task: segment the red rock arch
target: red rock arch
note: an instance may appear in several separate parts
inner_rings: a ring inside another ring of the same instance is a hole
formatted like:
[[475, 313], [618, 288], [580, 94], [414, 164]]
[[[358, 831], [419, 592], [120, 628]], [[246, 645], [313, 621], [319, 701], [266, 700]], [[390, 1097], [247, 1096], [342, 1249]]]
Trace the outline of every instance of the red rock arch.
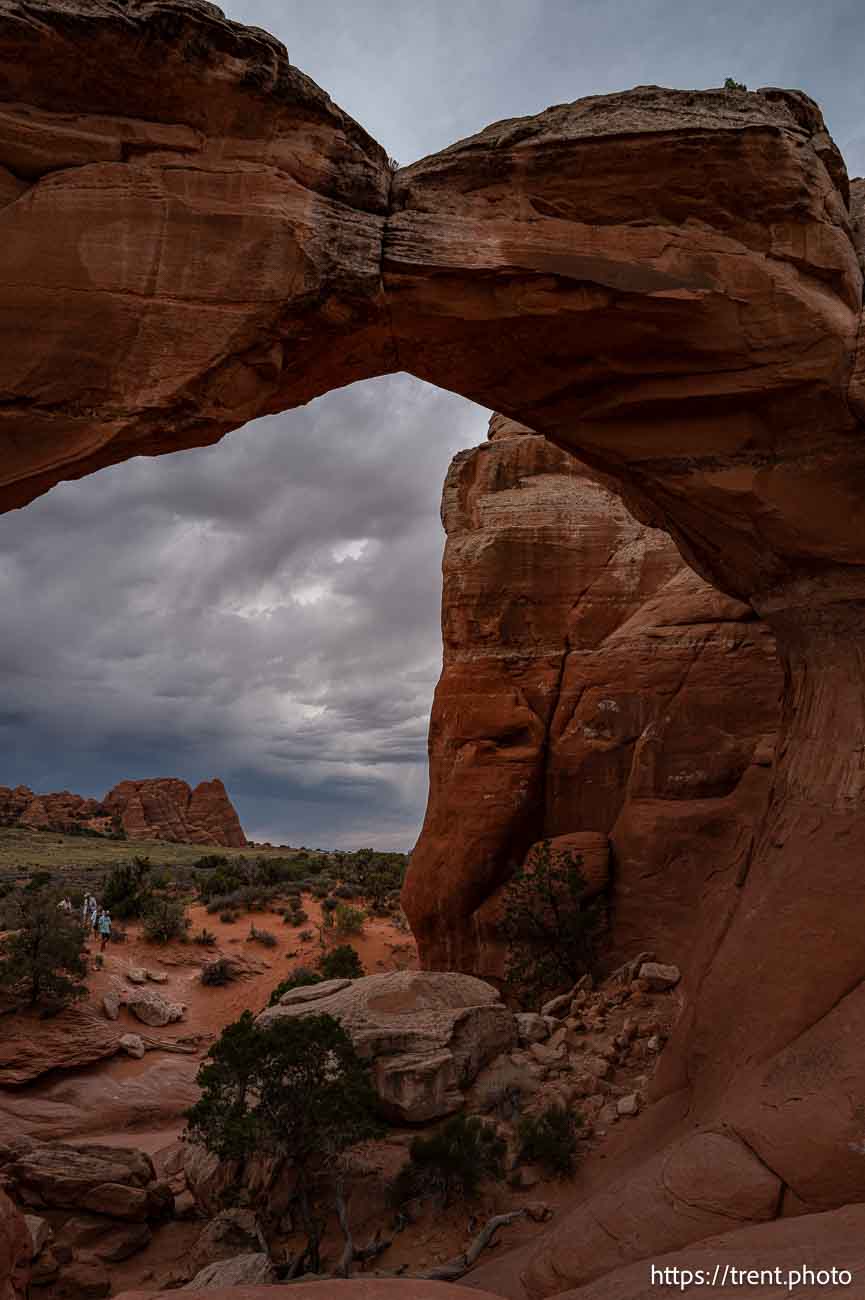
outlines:
[[[784, 730], [773, 801], [728, 920], [667, 1061], [667, 1112], [689, 1117], [625, 1185], [589, 1202], [528, 1268], [532, 1294], [547, 1294], [609, 1267], [718, 1230], [717, 1221], [770, 1218], [784, 1202], [813, 1211], [865, 1198], [862, 1139], [865, 943], [862, 849], [865, 827], [865, 439], [857, 355], [862, 293], [859, 241], [843, 164], [812, 101], [796, 91], [678, 93], [649, 87], [560, 106], [531, 119], [504, 122], [392, 176], [383, 150], [298, 70], [271, 36], [229, 23], [206, 2], [0, 0], [0, 52], [6, 85], [0, 115], [0, 507], [19, 507], [57, 482], [130, 457], [205, 444], [254, 416], [290, 407], [357, 378], [403, 369], [496, 409], [546, 434], [610, 478], [634, 513], [671, 533], [688, 562], [723, 591], [752, 603], [775, 631], [787, 679]], [[405, 900], [421, 930], [426, 922], [423, 887], [413, 880]]]

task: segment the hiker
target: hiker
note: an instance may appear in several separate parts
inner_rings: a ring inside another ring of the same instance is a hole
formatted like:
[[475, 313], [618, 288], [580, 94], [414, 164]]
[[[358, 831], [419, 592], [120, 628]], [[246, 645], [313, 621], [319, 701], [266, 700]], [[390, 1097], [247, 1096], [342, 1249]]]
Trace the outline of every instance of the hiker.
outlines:
[[95, 896], [91, 896], [90, 901], [90, 913], [89, 922], [94, 934], [98, 933], [98, 923], [100, 910]]
[[91, 903], [92, 901], [90, 893], [86, 891], [82, 904], [81, 916], [83, 925], [87, 926], [90, 921]]
[[110, 939], [112, 927], [110, 915], [107, 911], [103, 910], [99, 916], [98, 921], [98, 929], [100, 937], [100, 952], [104, 952], [107, 945]]

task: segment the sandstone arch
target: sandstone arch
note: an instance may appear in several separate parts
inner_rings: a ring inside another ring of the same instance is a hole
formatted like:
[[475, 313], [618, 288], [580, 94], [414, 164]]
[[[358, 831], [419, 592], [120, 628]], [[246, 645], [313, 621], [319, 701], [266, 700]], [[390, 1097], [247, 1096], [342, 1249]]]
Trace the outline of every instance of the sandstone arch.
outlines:
[[[781, 758], [769, 812], [662, 1081], [670, 1114], [688, 1115], [624, 1187], [589, 1201], [527, 1268], [532, 1294], [550, 1294], [605, 1268], [705, 1235], [713, 1214], [740, 1222], [788, 1207], [814, 1212], [864, 1198], [862, 1047], [865, 1026], [864, 825], [865, 434], [858, 343], [862, 297], [861, 246], [843, 164], [812, 101], [795, 91], [681, 93], [648, 87], [551, 109], [535, 118], [498, 124], [392, 176], [382, 149], [295, 68], [273, 37], [229, 23], [205, 0], [0, 0], [3, 103], [0, 109], [0, 447], [0, 505], [19, 507], [57, 482], [127, 458], [211, 442], [253, 416], [295, 405], [355, 379], [401, 368], [495, 408], [547, 435], [606, 475], [639, 517], [670, 532], [692, 567], [728, 594], [751, 602], [775, 632], [787, 680]], [[777, 1197], [753, 1196], [757, 1164], [774, 1182]], [[406, 899], [421, 929], [428, 923], [412, 883]], [[730, 1142], [720, 1176], [710, 1134]]]

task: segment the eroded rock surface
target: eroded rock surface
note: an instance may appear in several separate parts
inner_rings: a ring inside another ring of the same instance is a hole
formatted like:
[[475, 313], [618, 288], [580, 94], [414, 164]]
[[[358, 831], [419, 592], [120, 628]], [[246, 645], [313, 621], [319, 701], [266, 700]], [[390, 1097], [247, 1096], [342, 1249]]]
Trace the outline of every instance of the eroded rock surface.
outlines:
[[[207, 3], [1, 0], [0, 53], [6, 73], [0, 144], [0, 323], [6, 343], [0, 362], [1, 505], [20, 506], [56, 482], [132, 456], [209, 443], [253, 416], [289, 407], [357, 378], [402, 368], [526, 423], [607, 476], [644, 523], [667, 530], [697, 573], [768, 621], [784, 667], [785, 697], [771, 800], [751, 845], [738, 855], [736, 895], [720, 921], [663, 1064], [662, 1092], [679, 1092], [688, 1129], [671, 1126], [594, 1228], [592, 1197], [552, 1230], [525, 1272], [535, 1296], [582, 1282], [620, 1224], [664, 1222], [664, 1168], [697, 1132], [721, 1132], [776, 1173], [806, 1211], [863, 1199], [862, 1143], [865, 940], [861, 847], [865, 834], [865, 672], [865, 397], [859, 202], [816, 105], [799, 91], [669, 91], [652, 86], [557, 106], [533, 118], [501, 122], [391, 177], [383, 151], [288, 61], [284, 47], [258, 29], [238, 27]], [[532, 703], [512, 739], [516, 763], [540, 724]], [[643, 1260], [664, 1239], [639, 1238]]]
[[338, 1019], [350, 1036], [361, 1058], [371, 1061], [372, 1081], [384, 1110], [394, 1120], [411, 1123], [427, 1122], [459, 1110], [464, 1105], [464, 1093], [482, 1067], [517, 1041], [515, 1017], [500, 1000], [497, 990], [474, 977], [453, 973], [399, 971], [347, 981], [337, 980], [287, 992], [277, 1005], [262, 1012], [258, 1019], [264, 1026], [284, 1016], [325, 1013]]
[[156, 838], [172, 841], [243, 847], [247, 844], [238, 816], [220, 779], [202, 782], [193, 789], [184, 781], [173, 778], [122, 781], [106, 795], [104, 801], [111, 814], [116, 816], [129, 838]]
[[87, 1065], [114, 1055], [119, 1049], [120, 1031], [87, 1005], [73, 1005], [46, 1021], [40, 1020], [35, 1033], [31, 1017], [24, 1015], [8, 1016], [3, 1019], [0, 1037], [0, 1088], [19, 1087], [57, 1069], [70, 1069]]
[[24, 1300], [27, 1294], [33, 1243], [24, 1217], [12, 1203], [2, 1190], [0, 1190], [0, 1300]]
[[36, 794], [26, 786], [0, 787], [0, 825], [16, 825], [61, 831], [85, 828], [105, 833], [121, 828], [130, 839], [162, 839], [170, 841], [244, 847], [247, 843], [238, 816], [220, 779], [206, 781], [193, 788], [177, 777], [121, 781], [101, 801], [67, 792]]
[[667, 534], [638, 523], [601, 476], [523, 426], [494, 415], [487, 444], [456, 456], [444, 487], [442, 515], [447, 534], [442, 607], [444, 664], [433, 707], [430, 734], [430, 795], [424, 827], [413, 855], [404, 899], [426, 963], [500, 977], [505, 971], [497, 927], [503, 906], [502, 885], [536, 839], [580, 855], [587, 883], [594, 889], [606, 886], [611, 843], [615, 867], [611, 962], [654, 948], [674, 951], [682, 958], [702, 948], [702, 926], [713, 928], [732, 889], [769, 796], [782, 676], [771, 631], [748, 606], [714, 590], [685, 565]]

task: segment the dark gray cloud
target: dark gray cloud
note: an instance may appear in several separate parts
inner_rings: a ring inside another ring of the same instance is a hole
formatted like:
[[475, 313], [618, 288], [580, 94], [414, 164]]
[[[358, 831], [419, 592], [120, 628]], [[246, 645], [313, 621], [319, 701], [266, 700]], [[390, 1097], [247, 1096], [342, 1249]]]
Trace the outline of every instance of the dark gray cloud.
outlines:
[[[99, 794], [125, 775], [224, 776], [251, 835], [311, 844], [411, 846], [426, 800], [425, 734], [430, 700], [439, 665], [440, 487], [450, 455], [484, 437], [486, 415], [474, 406], [401, 375], [341, 390], [302, 410], [249, 425], [212, 448], [154, 461], [140, 459], [56, 490], [24, 511], [0, 518], [0, 781]], [[688, 87], [720, 85], [728, 75], [749, 84], [800, 86], [818, 99], [853, 174], [865, 171], [865, 91], [860, 0], [723, 0], [280, 0], [232, 0], [230, 16], [271, 30], [285, 42], [291, 57], [405, 164], [501, 118], [539, 111], [548, 105], [646, 82]]]
[[426, 729], [432, 692], [440, 665], [439, 603], [442, 538], [437, 506], [449, 457], [484, 437], [487, 413], [461, 399], [400, 375], [341, 390], [305, 409], [258, 421], [214, 447], [153, 460], [141, 458], [55, 490], [29, 507], [0, 518], [0, 600], [5, 613], [0, 659], [0, 782], [100, 794], [121, 776], [180, 775], [192, 781], [219, 774], [226, 780], [250, 835], [295, 843], [411, 847], [426, 797]]

